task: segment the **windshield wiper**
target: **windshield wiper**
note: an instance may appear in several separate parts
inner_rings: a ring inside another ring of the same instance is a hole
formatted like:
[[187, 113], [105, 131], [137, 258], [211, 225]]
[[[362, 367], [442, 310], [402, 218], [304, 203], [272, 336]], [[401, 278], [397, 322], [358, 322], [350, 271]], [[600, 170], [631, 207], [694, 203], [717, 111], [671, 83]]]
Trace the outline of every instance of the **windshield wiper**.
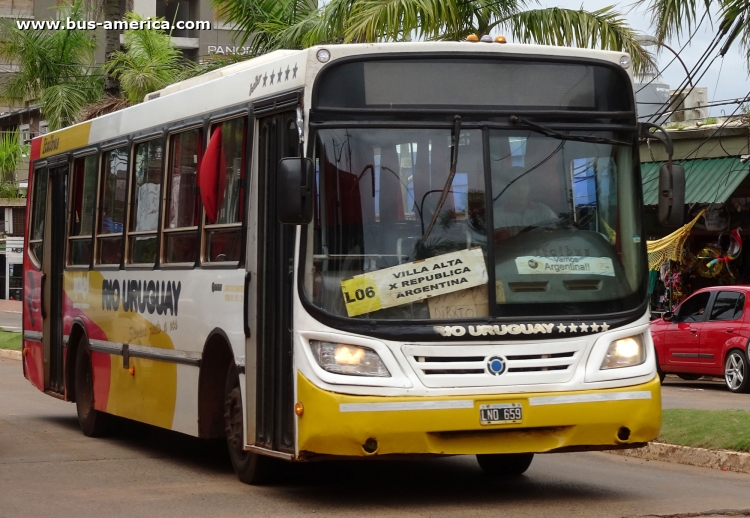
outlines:
[[509, 119], [510, 125], [523, 125], [540, 134], [556, 139], [591, 143], [617, 145], [623, 145], [632, 146], [631, 142], [620, 141], [604, 137], [600, 137], [592, 135], [572, 135], [561, 133], [555, 130], [535, 123], [515, 115], [510, 115]]
[[441, 210], [446, 200], [456, 172], [460, 137], [461, 121], [461, 117], [457, 114], [454, 118], [453, 137], [453, 143], [454, 143], [449, 175], [443, 189], [436, 208], [433, 214], [430, 224], [427, 229], [422, 238], [422, 242], [425, 244], [435, 224]]

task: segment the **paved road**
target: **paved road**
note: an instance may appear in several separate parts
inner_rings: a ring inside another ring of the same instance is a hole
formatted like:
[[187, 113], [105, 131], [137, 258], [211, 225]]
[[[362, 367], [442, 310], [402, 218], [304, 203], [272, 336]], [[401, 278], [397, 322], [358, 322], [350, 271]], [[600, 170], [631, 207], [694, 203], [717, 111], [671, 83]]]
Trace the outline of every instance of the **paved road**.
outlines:
[[750, 509], [750, 475], [628, 458], [602, 453], [581, 453], [538, 456], [525, 476], [513, 481], [491, 480], [484, 476], [470, 456], [414, 462], [352, 462], [293, 466], [275, 486], [251, 487], [239, 483], [233, 475], [223, 446], [144, 426], [126, 423], [109, 439], [87, 439], [78, 430], [74, 406], [39, 393], [20, 376], [20, 362], [0, 359], [0, 517], [33, 516], [77, 517], [160, 516], [379, 516], [566, 516], [591, 517], [650, 516], [724, 509]]
[[688, 382], [680, 379], [675, 376], [668, 375], [662, 387], [662, 402], [663, 408], [689, 408], [711, 410], [743, 410], [750, 411], [750, 394], [732, 394], [726, 387], [722, 378], [702, 378], [701, 380]]
[[10, 331], [21, 332], [22, 330], [22, 314], [19, 309], [19, 312], [15, 312], [5, 311], [0, 310], [0, 328]]

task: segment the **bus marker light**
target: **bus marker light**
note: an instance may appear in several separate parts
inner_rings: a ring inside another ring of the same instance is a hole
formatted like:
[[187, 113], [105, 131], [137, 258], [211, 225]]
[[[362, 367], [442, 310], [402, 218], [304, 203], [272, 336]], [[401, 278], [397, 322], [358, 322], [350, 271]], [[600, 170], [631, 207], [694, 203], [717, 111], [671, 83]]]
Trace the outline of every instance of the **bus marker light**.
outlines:
[[22, 354], [24, 357], [28, 356], [28, 354], [29, 348], [24, 348], [22, 352]]
[[129, 374], [132, 376], [136, 375], [135, 374], [135, 370], [134, 366], [130, 366], [129, 369]]
[[496, 37], [495, 40], [496, 43], [507, 43], [507, 41], [506, 37], [501, 35]]
[[297, 402], [294, 407], [295, 414], [300, 417], [303, 415], [304, 411], [304, 407], [302, 403], [301, 402]]
[[631, 61], [629, 57], [625, 55], [624, 55], [620, 58], [619, 62], [622, 68], [627, 69], [631, 66]]
[[466, 41], [473, 42], [478, 42], [479, 40], [478, 36], [475, 34], [471, 34], [467, 36]]
[[324, 63], [325, 63], [329, 61], [331, 56], [329, 51], [325, 49], [320, 49], [319, 51], [318, 49], [316, 56], [319, 62]]
[[494, 41], [490, 35], [483, 35], [480, 39], [481, 42], [490, 43]]

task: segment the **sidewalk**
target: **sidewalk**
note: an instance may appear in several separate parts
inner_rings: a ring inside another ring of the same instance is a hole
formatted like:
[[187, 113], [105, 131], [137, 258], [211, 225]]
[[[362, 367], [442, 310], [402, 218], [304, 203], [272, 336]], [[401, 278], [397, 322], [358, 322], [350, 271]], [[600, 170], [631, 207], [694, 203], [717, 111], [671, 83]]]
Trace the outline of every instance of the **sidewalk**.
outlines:
[[22, 305], [23, 305], [22, 301], [10, 300], [0, 299], [0, 312], [22, 313]]

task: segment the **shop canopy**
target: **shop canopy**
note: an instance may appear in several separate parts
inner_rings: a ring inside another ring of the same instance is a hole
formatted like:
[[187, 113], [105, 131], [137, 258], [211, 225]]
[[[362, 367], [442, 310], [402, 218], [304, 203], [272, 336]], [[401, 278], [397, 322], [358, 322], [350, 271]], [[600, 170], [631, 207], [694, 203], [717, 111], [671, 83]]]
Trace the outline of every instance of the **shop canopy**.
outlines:
[[[750, 172], [750, 164], [743, 162], [740, 158], [734, 157], [675, 161], [685, 168], [686, 183], [685, 203], [724, 203]], [[659, 169], [665, 162], [655, 162], [641, 164], [644, 205], [656, 205], [658, 197], [658, 179]]]

